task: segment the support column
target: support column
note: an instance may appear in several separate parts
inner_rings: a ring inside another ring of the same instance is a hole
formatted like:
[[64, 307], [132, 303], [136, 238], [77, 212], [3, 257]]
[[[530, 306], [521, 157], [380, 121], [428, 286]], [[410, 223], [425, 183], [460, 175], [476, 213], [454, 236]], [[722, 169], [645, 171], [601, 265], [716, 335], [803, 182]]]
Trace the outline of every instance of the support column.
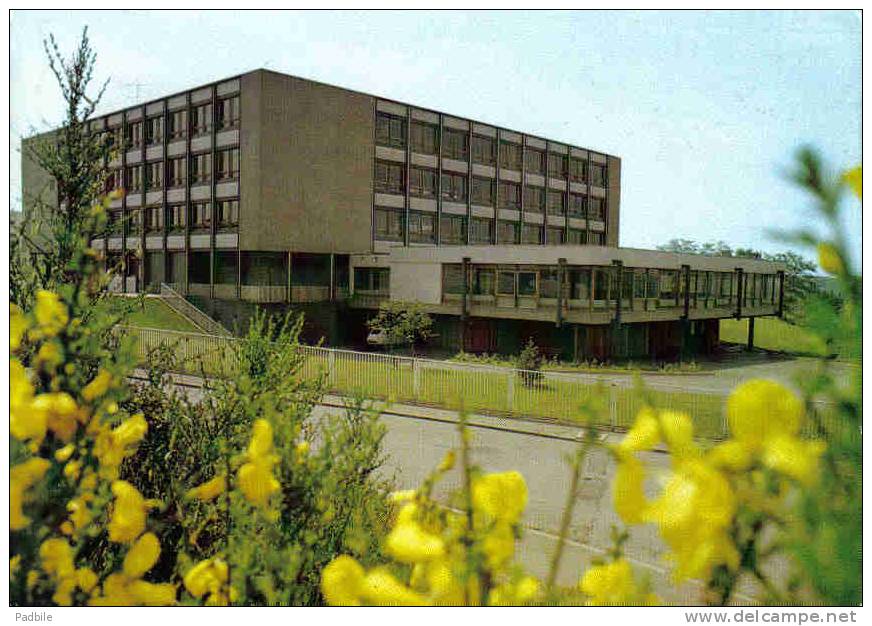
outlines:
[[289, 304], [292, 300], [292, 252], [288, 250], [287, 255], [287, 261], [286, 265], [287, 273], [287, 296], [286, 300]]
[[753, 350], [754, 344], [755, 317], [748, 317], [748, 330], [747, 345], [746, 350], [750, 352]]
[[613, 260], [612, 263], [615, 280], [613, 281], [615, 288], [615, 313], [611, 327], [611, 334], [612, 356], [618, 356], [620, 351], [620, 340], [622, 324], [621, 320], [622, 316], [622, 296], [623, 262], [620, 260]]
[[684, 287], [683, 312], [681, 318], [681, 331], [680, 354], [680, 361], [684, 361], [687, 355], [687, 347], [690, 321], [689, 320], [690, 296], [690, 267], [687, 263], [681, 266], [682, 278]]
[[331, 253], [329, 257], [329, 299], [332, 303], [335, 299], [335, 287], [336, 283], [335, 276], [335, 254]]
[[567, 259], [563, 258], [558, 258], [557, 283], [557, 302], [556, 323], [556, 327], [559, 328], [563, 325], [564, 289], [564, 278]]
[[779, 283], [778, 306], [778, 317], [783, 319], [784, 307], [784, 301], [785, 279], [785, 272], [782, 270], [777, 272], [777, 275]]
[[740, 319], [741, 317], [744, 291], [743, 268], [736, 268], [737, 289], [736, 292], [736, 307], [735, 318]]

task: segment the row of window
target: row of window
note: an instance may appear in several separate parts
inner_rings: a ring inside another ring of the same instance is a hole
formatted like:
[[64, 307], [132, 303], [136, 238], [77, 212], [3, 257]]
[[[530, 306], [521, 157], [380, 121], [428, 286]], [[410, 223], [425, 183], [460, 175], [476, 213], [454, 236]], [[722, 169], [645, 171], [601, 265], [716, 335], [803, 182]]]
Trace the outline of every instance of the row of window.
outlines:
[[[608, 169], [605, 164], [589, 163], [587, 159], [560, 154], [551, 153], [528, 146], [524, 148], [518, 144], [506, 141], [499, 141], [499, 165], [505, 169], [521, 170], [523, 165], [526, 172], [543, 175], [547, 172], [549, 176], [557, 178], [569, 178], [574, 181], [585, 182], [604, 187], [608, 184]], [[439, 126], [414, 120], [410, 124], [410, 149], [417, 153], [432, 155], [440, 154], [444, 157], [462, 160], [469, 160], [470, 134], [466, 131], [443, 128], [440, 149]], [[401, 117], [379, 112], [376, 118], [376, 144], [405, 150], [407, 143], [406, 131], [407, 119]], [[493, 137], [471, 134], [471, 156], [473, 162], [486, 165], [497, 165], [497, 141]]]
[[[164, 172], [163, 161], [156, 161], [127, 167], [123, 181], [121, 169], [114, 169], [107, 174], [106, 191], [124, 188], [128, 193], [143, 190], [143, 185], [146, 190], [161, 189], [166, 181], [167, 188], [184, 187], [187, 183], [186, 173], [187, 167], [186, 156], [167, 159], [165, 177]], [[216, 152], [215, 176], [217, 181], [238, 180], [240, 165], [238, 147]], [[211, 153], [191, 155], [191, 184], [211, 182], [213, 170]]]
[[[239, 216], [239, 199], [219, 200], [215, 206], [214, 216], [211, 202], [193, 202], [186, 215], [186, 204], [177, 204], [164, 207], [145, 207], [145, 209], [127, 209], [128, 233], [142, 233], [143, 219], [146, 232], [163, 231], [167, 226], [169, 230], [183, 230], [189, 223], [192, 229], [209, 229], [214, 218], [219, 229], [229, 228], [238, 226]], [[121, 210], [111, 210], [109, 214], [109, 232], [120, 233], [123, 228], [123, 215]]]
[[[106, 139], [111, 147], [124, 145], [126, 149], [141, 147], [144, 143], [148, 146], [162, 144], [164, 137], [164, 122], [167, 126], [166, 131], [168, 139], [173, 140], [187, 137], [189, 132], [192, 137], [211, 133], [213, 121], [212, 103], [192, 106], [190, 112], [185, 109], [168, 113], [165, 121], [163, 114], [132, 122], [128, 122], [122, 143], [122, 127], [118, 126], [104, 131]], [[239, 95], [217, 101], [217, 131], [238, 128], [240, 121], [240, 106]]]
[[[604, 233], [554, 227], [498, 220], [494, 232], [494, 219], [473, 217], [469, 222], [469, 242], [475, 244], [542, 244], [546, 242], [553, 245], [567, 244], [580, 245], [604, 245]], [[376, 240], [404, 242], [406, 230], [406, 215], [404, 210], [378, 207], [375, 211], [375, 236]], [[437, 214], [411, 211], [408, 217], [409, 240], [413, 243], [437, 243]], [[443, 214], [438, 217], [440, 242], [446, 244], [467, 244], [467, 218], [463, 216]]]
[[[559, 282], [558, 268], [554, 266], [541, 268], [524, 268], [484, 266], [472, 266], [469, 278], [468, 293], [479, 296], [537, 296], [543, 298], [557, 298]], [[640, 268], [624, 268], [620, 288], [622, 299], [657, 299], [678, 306], [683, 302], [685, 283], [680, 270], [664, 270]], [[574, 300], [614, 300], [618, 297], [618, 269], [610, 267], [568, 267], [564, 282], [564, 297]], [[713, 306], [735, 301], [737, 280], [735, 274], [730, 272], [691, 271], [690, 282], [691, 306]], [[743, 301], [747, 305], [777, 304], [777, 276], [773, 274], [752, 274], [745, 274]], [[443, 268], [443, 293], [456, 295], [465, 293], [462, 264], [445, 264]]]
[[[580, 217], [603, 220], [605, 212], [605, 199], [569, 192], [569, 206], [567, 211], [567, 197], [565, 192], [542, 187], [527, 185], [523, 187], [525, 211]], [[493, 206], [496, 198], [499, 208], [521, 210], [521, 184], [500, 180], [497, 194], [497, 182], [492, 179], [473, 176], [469, 202], [476, 205]], [[375, 161], [375, 191], [380, 193], [405, 194], [405, 169], [401, 164], [385, 161]], [[438, 174], [435, 170], [414, 166], [409, 169], [409, 192], [413, 197], [436, 198]], [[467, 175], [443, 172], [441, 196], [445, 201], [467, 202], [468, 180]]]

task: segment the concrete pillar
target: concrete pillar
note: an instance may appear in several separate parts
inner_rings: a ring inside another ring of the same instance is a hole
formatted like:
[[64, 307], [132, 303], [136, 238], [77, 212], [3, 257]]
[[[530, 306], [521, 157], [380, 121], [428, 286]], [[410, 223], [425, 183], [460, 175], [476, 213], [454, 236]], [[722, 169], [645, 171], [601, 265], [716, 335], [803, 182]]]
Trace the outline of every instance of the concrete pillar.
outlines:
[[752, 351], [754, 346], [754, 340], [755, 318], [750, 316], [748, 319], [748, 328], [747, 347], [747, 351]]

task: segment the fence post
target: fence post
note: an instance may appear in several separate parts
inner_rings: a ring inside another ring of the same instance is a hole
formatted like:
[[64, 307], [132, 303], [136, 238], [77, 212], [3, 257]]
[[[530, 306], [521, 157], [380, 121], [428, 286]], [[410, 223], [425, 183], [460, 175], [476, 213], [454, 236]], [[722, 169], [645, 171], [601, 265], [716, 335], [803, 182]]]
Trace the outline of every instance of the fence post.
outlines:
[[418, 359], [414, 358], [412, 362], [413, 378], [413, 397], [415, 401], [420, 401], [420, 363]]
[[616, 431], [618, 426], [617, 401], [615, 389], [616, 385], [613, 383], [609, 385], [608, 397], [609, 411], [609, 421], [611, 430]]
[[516, 374], [515, 370], [509, 370], [507, 374], [507, 410], [513, 410], [514, 406], [514, 397], [515, 375]]
[[328, 382], [332, 385], [335, 380], [335, 353], [331, 349], [328, 353]]

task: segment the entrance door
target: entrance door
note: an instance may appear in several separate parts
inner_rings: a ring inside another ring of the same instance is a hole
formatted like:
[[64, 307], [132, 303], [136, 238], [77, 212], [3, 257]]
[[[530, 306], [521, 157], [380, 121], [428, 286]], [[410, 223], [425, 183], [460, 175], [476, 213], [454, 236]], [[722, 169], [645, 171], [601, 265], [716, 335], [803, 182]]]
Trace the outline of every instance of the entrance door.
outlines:
[[494, 336], [495, 336], [493, 324], [488, 320], [467, 320], [465, 330], [464, 351], [473, 353], [492, 352], [495, 348]]

